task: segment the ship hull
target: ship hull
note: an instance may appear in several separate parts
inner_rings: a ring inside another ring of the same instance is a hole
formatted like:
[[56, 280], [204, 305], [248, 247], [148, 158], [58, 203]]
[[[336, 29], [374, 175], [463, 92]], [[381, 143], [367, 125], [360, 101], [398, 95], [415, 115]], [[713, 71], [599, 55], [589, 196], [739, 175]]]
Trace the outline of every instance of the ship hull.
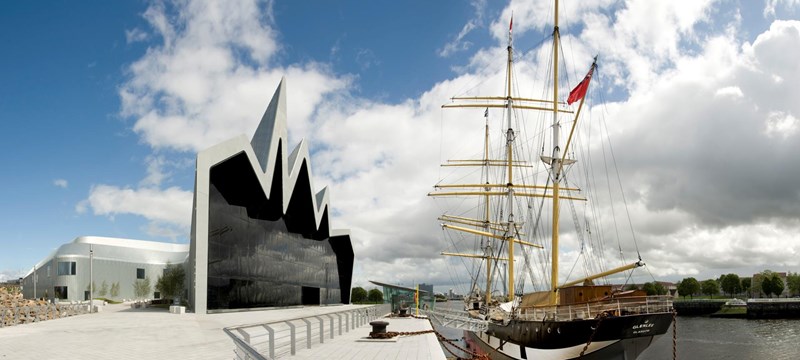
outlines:
[[[505, 325], [492, 323], [486, 333], [466, 332], [465, 338], [473, 351], [489, 354], [493, 360], [502, 359], [635, 359], [656, 339], [668, 331], [672, 321], [672, 313], [655, 313], [657, 314], [636, 315], [604, 318], [602, 322], [598, 319], [566, 321], [526, 321], [514, 320]], [[583, 358], [580, 355], [593, 333], [592, 341], [586, 349]]]

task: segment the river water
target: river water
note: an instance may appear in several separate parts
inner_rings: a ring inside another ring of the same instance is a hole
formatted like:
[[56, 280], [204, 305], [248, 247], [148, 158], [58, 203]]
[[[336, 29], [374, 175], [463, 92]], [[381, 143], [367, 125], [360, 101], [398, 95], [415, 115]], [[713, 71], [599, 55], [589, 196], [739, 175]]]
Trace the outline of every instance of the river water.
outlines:
[[[677, 321], [678, 327], [677, 359], [800, 359], [800, 320], [765, 320], [725, 319], [701, 317], [678, 317]], [[668, 333], [658, 339], [641, 355], [639, 359], [667, 360], [672, 358], [672, 334], [671, 329]]]
[[[764, 320], [726, 319], [702, 317], [677, 317], [677, 359], [700, 359], [707, 360], [726, 359], [746, 360], [753, 359], [800, 359], [800, 319], [792, 320]], [[671, 360], [673, 355], [672, 328], [657, 340], [638, 358], [642, 360]], [[464, 347], [464, 342], [460, 340], [463, 336], [463, 330], [436, 327], [443, 335], [453, 340], [458, 340], [457, 344]], [[463, 306], [461, 302], [451, 302], [446, 305]], [[452, 357], [450, 353], [444, 352], [448, 357]]]

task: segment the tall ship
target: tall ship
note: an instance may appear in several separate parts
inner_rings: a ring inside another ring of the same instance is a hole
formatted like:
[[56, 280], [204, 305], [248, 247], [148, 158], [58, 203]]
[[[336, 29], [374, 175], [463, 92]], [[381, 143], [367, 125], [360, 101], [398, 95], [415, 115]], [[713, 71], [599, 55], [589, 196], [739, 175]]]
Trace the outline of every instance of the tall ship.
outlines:
[[[498, 359], [635, 359], [659, 336], [667, 332], [674, 319], [671, 297], [648, 295], [641, 291], [624, 289], [610, 284], [610, 279], [630, 279], [633, 271], [645, 265], [636, 246], [636, 259], [605, 259], [623, 251], [620, 238], [635, 240], [632, 226], [620, 226], [612, 217], [628, 211], [614, 208], [613, 189], [625, 199], [620, 187], [611, 186], [613, 176], [596, 174], [609, 169], [608, 162], [615, 162], [612, 150], [598, 134], [608, 133], [604, 123], [594, 124], [580, 118], [597, 61], [596, 56], [585, 77], [573, 86], [559, 84], [563, 76], [558, 4], [555, 0], [552, 49], [536, 48], [537, 53], [547, 56], [538, 78], [548, 89], [538, 92], [541, 98], [519, 95], [527, 89], [521, 82], [538, 77], [517, 75], [513, 42], [513, 15], [509, 24], [505, 77], [502, 92], [492, 95], [469, 93], [453, 97], [443, 108], [460, 108], [459, 127], [472, 122], [483, 125], [479, 136], [482, 146], [469, 157], [445, 161], [443, 165], [443, 177], [430, 194], [445, 212], [440, 217], [446, 246], [442, 255], [458, 258], [459, 274], [469, 274], [469, 291], [463, 311], [475, 325], [465, 336], [472, 349]], [[561, 247], [569, 253], [564, 258], [575, 259], [566, 274], [560, 273]], [[629, 228], [631, 235], [621, 236], [619, 228]], [[605, 244], [604, 238], [615, 238], [615, 246]], [[598, 158], [602, 164], [592, 166], [590, 161]], [[460, 139], [460, 146], [471, 143], [466, 139]], [[609, 195], [607, 200], [594, 192]]]

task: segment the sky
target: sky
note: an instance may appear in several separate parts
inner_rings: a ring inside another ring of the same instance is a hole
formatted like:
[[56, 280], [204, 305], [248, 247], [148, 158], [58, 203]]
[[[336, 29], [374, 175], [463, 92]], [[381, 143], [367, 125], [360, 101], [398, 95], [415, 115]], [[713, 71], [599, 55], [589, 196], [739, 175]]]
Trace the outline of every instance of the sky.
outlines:
[[[370, 286], [367, 279], [406, 285], [425, 282], [446, 290], [454, 281], [453, 263], [437, 255], [445, 247], [436, 217], [442, 208], [426, 195], [441, 176], [443, 125], [462, 113], [443, 115], [440, 105], [478, 84], [489, 88], [502, 78], [509, 20], [513, 11], [517, 70], [540, 69], [535, 56], [550, 48], [546, 41], [552, 30], [552, 4], [548, 1], [411, 1], [407, 2], [211, 1], [170, 1], [2, 2], [0, 8], [0, 158], [4, 167], [0, 179], [0, 280], [17, 278], [59, 246], [83, 234], [188, 244], [196, 152], [242, 133], [250, 138], [282, 76], [287, 80], [290, 148], [304, 138], [310, 144], [314, 189], [330, 188], [332, 228], [350, 229], [356, 257], [354, 286]], [[568, 84], [581, 79], [595, 54], [599, 57], [598, 90], [589, 91], [586, 112], [606, 120], [639, 249], [648, 269], [634, 274], [639, 281], [715, 278], [730, 271], [745, 276], [764, 269], [800, 272], [800, 144], [800, 104], [793, 94], [800, 80], [800, 0], [706, 1], [563, 1], [560, 15]], [[569, 264], [574, 252], [566, 251], [562, 261]], [[534, 74], [520, 79], [542, 80]]]

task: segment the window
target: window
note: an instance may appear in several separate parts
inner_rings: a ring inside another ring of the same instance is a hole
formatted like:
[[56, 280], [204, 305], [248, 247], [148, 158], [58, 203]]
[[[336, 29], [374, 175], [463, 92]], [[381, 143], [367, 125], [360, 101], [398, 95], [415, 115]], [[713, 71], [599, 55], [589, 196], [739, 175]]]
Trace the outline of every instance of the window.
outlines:
[[136, 272], [137, 276], [137, 279], [145, 279], [145, 269], [143, 268], [137, 268]]
[[58, 262], [57, 273], [57, 275], [76, 275], [76, 262]]
[[55, 298], [60, 299], [68, 299], [68, 290], [66, 286], [55, 286], [54, 289]]
[[154, 293], [154, 299], [159, 299], [161, 298], [160, 294], [161, 293], [157, 291], [155, 292]]

